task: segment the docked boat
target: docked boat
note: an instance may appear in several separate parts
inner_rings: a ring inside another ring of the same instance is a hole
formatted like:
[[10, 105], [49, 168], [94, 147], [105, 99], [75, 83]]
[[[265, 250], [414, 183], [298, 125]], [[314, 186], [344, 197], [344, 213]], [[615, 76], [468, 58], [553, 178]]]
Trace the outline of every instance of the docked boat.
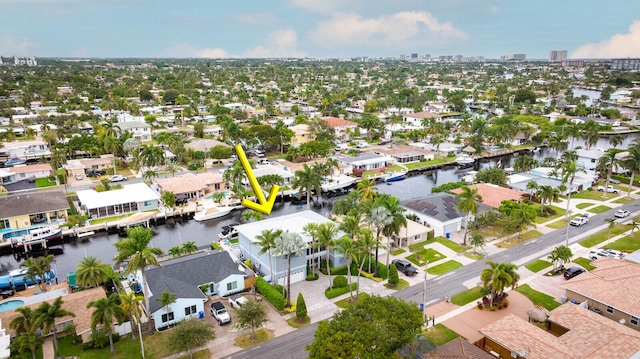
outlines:
[[471, 184], [475, 182], [476, 174], [477, 176], [478, 171], [469, 171], [460, 179], [464, 182], [468, 184]]
[[[35, 285], [41, 282], [41, 278], [38, 276], [35, 277], [35, 281], [27, 276], [27, 269], [19, 269], [13, 270], [9, 272], [10, 279], [13, 286], [17, 288], [30, 286]], [[49, 272], [45, 273], [44, 280], [46, 282], [52, 281], [56, 277], [54, 269]]]
[[2, 234], [2, 243], [10, 242], [14, 247], [21, 247], [25, 245], [36, 244], [61, 238], [62, 234], [62, 229], [52, 226], [42, 226], [33, 228], [21, 229]]
[[345, 176], [341, 176], [330, 179], [330, 181], [323, 183], [321, 186], [322, 191], [325, 192], [338, 191], [353, 185], [356, 181], [356, 178], [352, 177]]
[[470, 155], [462, 153], [462, 154], [457, 155], [455, 162], [462, 165], [466, 164], [470, 164], [475, 162], [475, 159]]
[[213, 207], [208, 207], [195, 214], [193, 218], [197, 221], [203, 221], [222, 217], [227, 215], [235, 208], [232, 206], [223, 207], [211, 206]]
[[389, 182], [400, 181], [405, 179], [407, 174], [407, 171], [393, 171], [395, 172], [390, 172], [385, 174], [385, 176], [381, 179], [385, 182]]

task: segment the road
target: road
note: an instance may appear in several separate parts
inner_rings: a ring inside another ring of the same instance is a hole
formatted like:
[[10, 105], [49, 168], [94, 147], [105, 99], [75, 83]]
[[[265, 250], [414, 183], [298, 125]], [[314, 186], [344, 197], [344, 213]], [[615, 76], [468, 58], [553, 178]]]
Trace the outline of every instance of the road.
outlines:
[[[537, 253], [544, 252], [541, 256], [545, 257], [554, 248], [565, 243], [566, 228], [562, 228], [549, 233], [516, 247], [510, 248], [440, 276], [427, 280], [427, 304], [431, 305], [444, 301], [445, 297], [468, 289], [463, 283], [479, 278], [480, 273], [485, 266], [486, 259], [496, 262], [517, 262]], [[314, 324], [273, 339], [257, 347], [243, 350], [224, 358], [253, 358], [278, 359], [283, 357], [292, 358], [308, 358], [308, 353], [304, 347], [312, 342], [316, 324]], [[625, 219], [633, 218], [640, 210], [640, 199], [627, 204], [591, 217], [589, 223], [579, 227], [569, 226], [570, 244], [578, 240], [578, 236], [592, 230], [600, 228], [605, 229], [607, 225], [604, 219], [613, 217], [614, 212], [618, 209], [627, 209], [633, 214]], [[421, 304], [423, 296], [423, 283], [396, 292], [392, 296]]]

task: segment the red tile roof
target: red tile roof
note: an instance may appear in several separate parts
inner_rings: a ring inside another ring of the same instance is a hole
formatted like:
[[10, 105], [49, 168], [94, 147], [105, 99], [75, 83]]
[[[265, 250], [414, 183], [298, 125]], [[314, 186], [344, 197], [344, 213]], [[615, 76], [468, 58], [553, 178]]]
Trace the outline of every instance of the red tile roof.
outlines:
[[[468, 186], [472, 189], [477, 189], [479, 194], [482, 198], [481, 203], [494, 208], [499, 208], [502, 201], [509, 200], [518, 200], [526, 193], [521, 191], [514, 190], [512, 189], [491, 184], [481, 183]], [[462, 189], [459, 188], [451, 191], [452, 193], [457, 194], [461, 193]]]
[[321, 119], [325, 120], [330, 127], [349, 126], [357, 126], [357, 123], [339, 118], [331, 117], [324, 117]]

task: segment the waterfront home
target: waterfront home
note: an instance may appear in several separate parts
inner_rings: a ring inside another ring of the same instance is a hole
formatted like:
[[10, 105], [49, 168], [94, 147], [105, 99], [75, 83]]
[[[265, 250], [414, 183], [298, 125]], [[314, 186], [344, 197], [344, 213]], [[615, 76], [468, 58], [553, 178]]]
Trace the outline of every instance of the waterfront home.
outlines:
[[[305, 162], [291, 162], [283, 159], [279, 159], [271, 164], [275, 165], [287, 171], [294, 173], [299, 170], [303, 170], [305, 164], [310, 167], [319, 164], [323, 164], [327, 162], [327, 158], [314, 158], [310, 160]], [[348, 175], [352, 174], [351, 167], [342, 163], [338, 163], [338, 170], [334, 167], [332, 168], [333, 176], [342, 175]]]
[[[482, 198], [479, 202], [487, 206], [495, 209], [499, 208], [503, 201], [519, 201], [526, 193], [521, 191], [492, 184], [480, 183], [468, 186], [471, 189], [476, 189]], [[462, 192], [462, 189], [458, 188], [451, 191], [452, 194], [456, 195]]]
[[381, 155], [370, 152], [362, 152], [355, 156], [343, 155], [337, 155], [333, 157], [339, 162], [349, 167], [351, 172], [355, 170], [362, 171], [366, 171], [382, 169], [393, 164], [393, 158], [388, 156]]
[[418, 223], [426, 225], [434, 231], [434, 236], [447, 236], [454, 232], [461, 231], [464, 218], [464, 214], [457, 209], [458, 200], [452, 195], [447, 193], [434, 193], [427, 196], [406, 200], [401, 202], [402, 207], [406, 210], [405, 215], [415, 215]]
[[[50, 147], [47, 142], [40, 140], [34, 140], [30, 141], [22, 141], [4, 142], [0, 151], [0, 157], [6, 157], [10, 158], [14, 157], [25, 158], [39, 158], [50, 155]], [[14, 129], [14, 132], [18, 133], [18, 129]]]
[[0, 228], [7, 229], [16, 229], [25, 228], [37, 225], [61, 223], [65, 222], [70, 208], [63, 191], [47, 191], [45, 192], [36, 192], [4, 197], [0, 198]]
[[[209, 295], [225, 296], [242, 291], [246, 288], [245, 283], [245, 277], [253, 277], [252, 273], [246, 269], [226, 251], [208, 251], [161, 262], [163, 266], [153, 267], [146, 270], [147, 285], [150, 293], [150, 312], [157, 330], [177, 323], [188, 318], [200, 318], [208, 312], [204, 305]], [[165, 291], [176, 295], [176, 301], [166, 307], [160, 303], [159, 299]]]
[[[526, 173], [517, 173], [507, 177], [510, 188], [525, 192], [531, 193], [531, 190], [527, 188], [528, 183], [532, 181], [536, 183], [539, 186], [550, 186], [558, 189], [562, 182], [560, 179]], [[568, 195], [568, 189], [559, 193], [562, 195]]]
[[356, 130], [359, 125], [355, 122], [334, 117], [321, 117], [330, 127], [334, 129], [336, 138], [342, 141], [346, 141], [350, 139], [350, 133]]
[[53, 173], [50, 163], [43, 163], [45, 164], [23, 165], [19, 165], [7, 168], [0, 168], [0, 184], [8, 184], [26, 180], [42, 178], [46, 178], [52, 175]]
[[120, 189], [98, 192], [94, 189], [78, 191], [77, 194], [79, 211], [93, 219], [114, 216], [131, 213], [156, 210], [158, 209], [160, 201], [160, 194], [153, 190], [143, 183], [135, 183], [137, 184], [125, 185]]
[[432, 119], [438, 121], [441, 117], [440, 113], [426, 112], [418, 112], [416, 113], [408, 113], [403, 116], [403, 124], [411, 128], [426, 128], [423, 124], [425, 120]]
[[[301, 212], [277, 217], [272, 217], [265, 220], [235, 226], [238, 232], [238, 247], [243, 259], [250, 259], [257, 272], [261, 273], [267, 280], [282, 284], [287, 273], [287, 267], [285, 259], [286, 255], [277, 253], [273, 250], [262, 253], [258, 237], [265, 230], [279, 230], [299, 233], [307, 244], [311, 243], [313, 238], [304, 233], [304, 227], [310, 223], [320, 224], [333, 221], [315, 212], [306, 210]], [[291, 283], [305, 280], [307, 273], [307, 266], [311, 266], [312, 256], [317, 267], [320, 261], [325, 259], [328, 254], [334, 268], [346, 264], [346, 260], [339, 254], [333, 251], [327, 252], [327, 248], [314, 248], [306, 247], [300, 255], [293, 253], [290, 259], [291, 263]]]
[[190, 199], [198, 199], [206, 197], [216, 192], [220, 192], [226, 190], [224, 181], [219, 175], [208, 172], [202, 173], [185, 173], [174, 177], [156, 178], [153, 183], [152, 188], [155, 188], [157, 192], [161, 193], [166, 191], [171, 192], [179, 198]]
[[[254, 170], [253, 168], [253, 173], [257, 179], [258, 178], [268, 175], [277, 175], [281, 176], [284, 180], [284, 186], [290, 186], [294, 178], [294, 172], [289, 171], [285, 170], [281, 167], [270, 164], [266, 164], [264, 165], [258, 165]], [[242, 184], [249, 185], [248, 179], [242, 179]]]
[[296, 147], [301, 144], [306, 143], [314, 139], [314, 136], [310, 129], [309, 125], [305, 124], [298, 124], [289, 128], [295, 133], [291, 141], [291, 145]]
[[423, 149], [418, 147], [403, 145], [395, 146], [389, 148], [382, 148], [373, 150], [373, 152], [383, 155], [391, 156], [396, 162], [401, 164], [408, 163], [426, 161], [433, 160], [435, 156], [433, 151]]
[[142, 143], [151, 141], [152, 138], [151, 133], [151, 126], [145, 122], [141, 121], [127, 121], [123, 122], [119, 122], [117, 125], [116, 130], [121, 134], [129, 131], [132, 135], [132, 137], [137, 139]]

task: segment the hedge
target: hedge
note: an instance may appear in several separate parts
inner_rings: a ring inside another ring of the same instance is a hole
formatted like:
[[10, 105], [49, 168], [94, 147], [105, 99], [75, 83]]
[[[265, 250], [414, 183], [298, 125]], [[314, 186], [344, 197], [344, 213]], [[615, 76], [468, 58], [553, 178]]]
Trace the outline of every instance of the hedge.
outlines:
[[282, 294], [282, 292], [278, 291], [275, 287], [267, 283], [265, 279], [261, 277], [257, 277], [256, 282], [256, 287], [259, 293], [263, 295], [277, 310], [281, 311], [284, 309], [286, 302], [285, 298]]
[[337, 275], [333, 280], [333, 287], [336, 288], [348, 287], [348, 282], [347, 278], [341, 275]]
[[[348, 284], [347, 286], [338, 288], [329, 289], [325, 290], [325, 295], [328, 299], [332, 299], [337, 297], [343, 294], [348, 293], [350, 292]], [[357, 283], [352, 283], [351, 287], [351, 291], [355, 291], [358, 287], [358, 283], [356, 282]]]
[[[330, 260], [331, 270], [331, 275], [347, 275], [348, 273], [346, 265], [334, 268], [332, 263]], [[363, 271], [367, 271], [369, 267], [369, 261], [371, 261], [371, 269], [373, 273], [375, 271], [374, 256], [369, 256], [364, 259]], [[384, 263], [378, 262], [379, 276], [381, 278], [387, 278], [388, 272], [386, 265]], [[357, 276], [359, 268], [359, 263], [353, 261], [351, 265], [351, 275]], [[320, 266], [320, 270], [323, 274], [327, 275], [326, 262], [322, 261]]]

